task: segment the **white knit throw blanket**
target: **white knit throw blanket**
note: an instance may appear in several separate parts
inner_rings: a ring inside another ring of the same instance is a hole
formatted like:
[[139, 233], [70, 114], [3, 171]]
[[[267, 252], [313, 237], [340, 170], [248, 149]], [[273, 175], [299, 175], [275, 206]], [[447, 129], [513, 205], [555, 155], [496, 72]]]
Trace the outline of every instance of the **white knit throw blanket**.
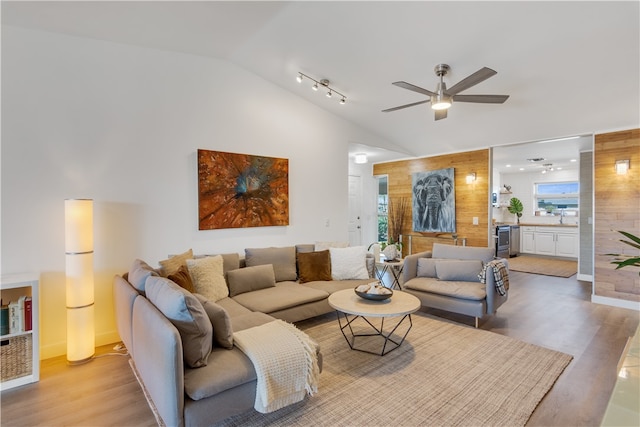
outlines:
[[253, 363], [257, 376], [257, 388], [254, 408], [260, 413], [269, 413], [289, 405], [303, 400], [306, 394], [312, 395], [317, 392], [319, 376], [319, 370], [315, 344], [308, 335], [298, 329], [293, 325], [281, 320], [276, 320], [271, 322], [234, 333], [234, 344], [248, 356]]

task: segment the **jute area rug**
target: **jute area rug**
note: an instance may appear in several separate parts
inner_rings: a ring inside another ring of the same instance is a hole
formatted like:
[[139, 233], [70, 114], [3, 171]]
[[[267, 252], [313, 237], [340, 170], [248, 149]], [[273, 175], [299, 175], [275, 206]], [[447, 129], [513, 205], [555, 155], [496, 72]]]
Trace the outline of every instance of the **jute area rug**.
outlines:
[[577, 261], [566, 260], [547, 258], [528, 255], [521, 255], [516, 257], [508, 259], [509, 269], [515, 271], [561, 277], [570, 277], [577, 273]]
[[351, 350], [339, 330], [335, 314], [331, 313], [320, 323], [298, 325], [321, 345], [324, 361], [319, 392], [301, 402], [269, 414], [261, 414], [254, 411], [227, 419], [220, 426], [513, 426], [524, 425], [540, 401], [550, 389], [571, 360], [572, 356], [493, 333], [436, 320], [419, 313], [412, 315], [413, 327], [401, 347], [382, 357]]

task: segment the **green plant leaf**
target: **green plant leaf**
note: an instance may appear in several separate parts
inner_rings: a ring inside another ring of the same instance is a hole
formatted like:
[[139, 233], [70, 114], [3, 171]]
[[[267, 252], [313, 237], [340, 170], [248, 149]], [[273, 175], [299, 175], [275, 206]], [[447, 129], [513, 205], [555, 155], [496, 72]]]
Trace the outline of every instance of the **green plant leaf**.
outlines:
[[517, 198], [511, 198], [510, 200], [510, 204], [508, 208], [508, 211], [513, 214], [521, 214], [523, 210], [523, 205], [521, 201]]

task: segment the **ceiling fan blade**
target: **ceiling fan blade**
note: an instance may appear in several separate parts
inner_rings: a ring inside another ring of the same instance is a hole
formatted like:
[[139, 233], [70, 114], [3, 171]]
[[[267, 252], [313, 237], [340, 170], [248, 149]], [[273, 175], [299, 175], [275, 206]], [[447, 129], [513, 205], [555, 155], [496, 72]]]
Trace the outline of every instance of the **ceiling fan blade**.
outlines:
[[410, 90], [416, 92], [429, 96], [436, 96], [436, 94], [435, 93], [417, 86], [411, 84], [403, 81], [399, 81], [397, 82], [391, 83], [396, 86]]
[[390, 112], [406, 108], [418, 105], [424, 104], [430, 102], [430, 99], [422, 101], [413, 103], [400, 106], [391, 108], [384, 110], [381, 111], [383, 112]]
[[454, 95], [453, 98], [454, 102], [460, 102], [483, 103], [491, 103], [500, 104], [505, 102], [509, 97], [509, 95]]
[[445, 93], [451, 95], [455, 95], [462, 91], [480, 83], [481, 82], [498, 73], [497, 72], [487, 67], [483, 67], [483, 68], [479, 70], [465, 78], [446, 90]]
[[435, 121], [447, 118], [447, 110], [445, 109], [441, 110], [436, 110], [435, 113]]

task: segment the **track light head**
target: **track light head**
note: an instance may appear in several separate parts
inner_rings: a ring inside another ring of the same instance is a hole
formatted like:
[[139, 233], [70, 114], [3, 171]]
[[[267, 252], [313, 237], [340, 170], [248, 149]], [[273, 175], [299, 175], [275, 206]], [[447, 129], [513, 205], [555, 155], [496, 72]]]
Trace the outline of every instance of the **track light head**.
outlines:
[[333, 91], [329, 90], [326, 95], [329, 99], [330, 98], [332, 97], [332, 92]]
[[296, 79], [298, 83], [302, 83], [303, 79], [302, 74], [300, 74], [296, 77], [298, 78]]
[[346, 102], [346, 98], [343, 96], [339, 103], [342, 105], [344, 105]]
[[318, 84], [317, 82], [312, 86], [312, 90], [317, 91], [318, 91]]

